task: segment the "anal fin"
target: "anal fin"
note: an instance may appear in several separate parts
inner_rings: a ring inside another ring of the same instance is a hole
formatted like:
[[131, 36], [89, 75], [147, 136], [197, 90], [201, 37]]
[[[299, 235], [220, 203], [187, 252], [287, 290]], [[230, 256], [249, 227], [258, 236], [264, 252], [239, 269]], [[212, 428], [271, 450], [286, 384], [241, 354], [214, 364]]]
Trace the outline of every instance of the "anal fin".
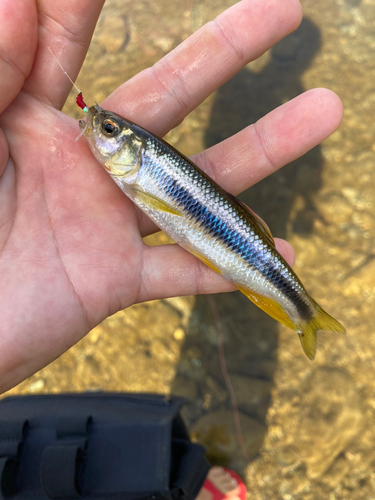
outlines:
[[290, 328], [296, 331], [298, 328], [292, 321], [279, 303], [274, 300], [257, 293], [244, 288], [236, 284], [236, 287], [250, 300], [256, 305], [270, 316], [281, 323]]

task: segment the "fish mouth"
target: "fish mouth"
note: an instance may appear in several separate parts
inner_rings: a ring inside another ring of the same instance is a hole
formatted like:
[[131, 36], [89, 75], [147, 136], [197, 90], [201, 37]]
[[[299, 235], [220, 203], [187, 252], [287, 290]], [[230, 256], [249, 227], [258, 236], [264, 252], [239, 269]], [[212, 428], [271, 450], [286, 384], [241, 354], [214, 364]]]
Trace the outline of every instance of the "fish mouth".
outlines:
[[80, 129], [82, 132], [86, 130], [89, 124], [93, 123], [94, 119], [97, 115], [99, 115], [102, 110], [99, 105], [95, 105], [88, 108], [88, 110], [86, 120], [84, 119], [79, 120], [79, 125]]
[[82, 119], [80, 119], [79, 122], [79, 127], [82, 132], [84, 132], [87, 125], [87, 123]]
[[79, 127], [81, 131], [80, 135], [76, 138], [76, 142], [84, 133], [88, 137], [92, 135], [95, 124], [97, 122], [97, 118], [103, 110], [98, 104], [95, 105], [88, 108], [87, 115], [85, 119], [80, 119], [78, 123], [79, 123]]

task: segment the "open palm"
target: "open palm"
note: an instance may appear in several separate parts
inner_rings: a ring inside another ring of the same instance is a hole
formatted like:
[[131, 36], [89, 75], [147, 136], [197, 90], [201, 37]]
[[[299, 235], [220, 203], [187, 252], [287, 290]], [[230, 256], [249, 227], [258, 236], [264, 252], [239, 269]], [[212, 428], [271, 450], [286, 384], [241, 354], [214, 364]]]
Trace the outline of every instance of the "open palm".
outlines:
[[[141, 238], [157, 230], [123, 194], [93, 158], [84, 140], [74, 141], [79, 131], [77, 122], [60, 112], [71, 87], [48, 50], [52, 50], [73, 78], [78, 74], [104, 0], [39, 0], [2, 0], [0, 4], [0, 271], [0, 390], [4, 391], [48, 363], [67, 349], [107, 316], [136, 302], [176, 295], [230, 290], [232, 286], [176, 245], [149, 248]], [[197, 32], [157, 64], [141, 73], [115, 91], [102, 105], [129, 118], [160, 136], [164, 135], [221, 84], [299, 25], [302, 10], [297, 0], [243, 0]], [[235, 136], [197, 156], [194, 160], [228, 191], [238, 193], [310, 149], [335, 130], [341, 119], [341, 103], [333, 93], [322, 89], [308, 92], [279, 108]], [[293, 252], [285, 242], [277, 241], [278, 248], [289, 261], [293, 261]]]

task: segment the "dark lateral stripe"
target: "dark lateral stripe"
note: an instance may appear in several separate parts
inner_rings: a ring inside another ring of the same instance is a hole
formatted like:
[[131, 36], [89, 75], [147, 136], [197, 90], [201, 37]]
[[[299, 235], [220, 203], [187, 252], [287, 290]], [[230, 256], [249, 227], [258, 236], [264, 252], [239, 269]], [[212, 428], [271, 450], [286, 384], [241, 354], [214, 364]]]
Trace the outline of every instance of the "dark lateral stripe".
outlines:
[[210, 211], [207, 207], [203, 205], [171, 176], [166, 173], [162, 167], [158, 167], [158, 174], [162, 180], [165, 192], [176, 202], [193, 218], [203, 227], [208, 234], [218, 239], [231, 250], [239, 255], [248, 263], [259, 271], [266, 280], [289, 297], [300, 302], [299, 294], [293, 289], [289, 280], [279, 273], [274, 277], [275, 271], [271, 263], [262, 257], [247, 239], [234, 229], [229, 227], [225, 221]]

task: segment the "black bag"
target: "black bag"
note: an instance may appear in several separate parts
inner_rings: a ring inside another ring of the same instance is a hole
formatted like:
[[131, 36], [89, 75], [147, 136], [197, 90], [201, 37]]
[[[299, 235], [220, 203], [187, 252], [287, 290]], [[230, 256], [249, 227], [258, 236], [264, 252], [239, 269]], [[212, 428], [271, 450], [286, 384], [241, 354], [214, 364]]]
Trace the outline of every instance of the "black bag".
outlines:
[[25, 500], [82, 498], [96, 500], [112, 499], [137, 500], [143, 499], [192, 500], [197, 496], [210, 467], [204, 455], [204, 447], [191, 443], [185, 426], [179, 414], [180, 408], [186, 401], [182, 398], [143, 394], [99, 393], [81, 394], [23, 396], [6, 398], [0, 401], [0, 499]]

